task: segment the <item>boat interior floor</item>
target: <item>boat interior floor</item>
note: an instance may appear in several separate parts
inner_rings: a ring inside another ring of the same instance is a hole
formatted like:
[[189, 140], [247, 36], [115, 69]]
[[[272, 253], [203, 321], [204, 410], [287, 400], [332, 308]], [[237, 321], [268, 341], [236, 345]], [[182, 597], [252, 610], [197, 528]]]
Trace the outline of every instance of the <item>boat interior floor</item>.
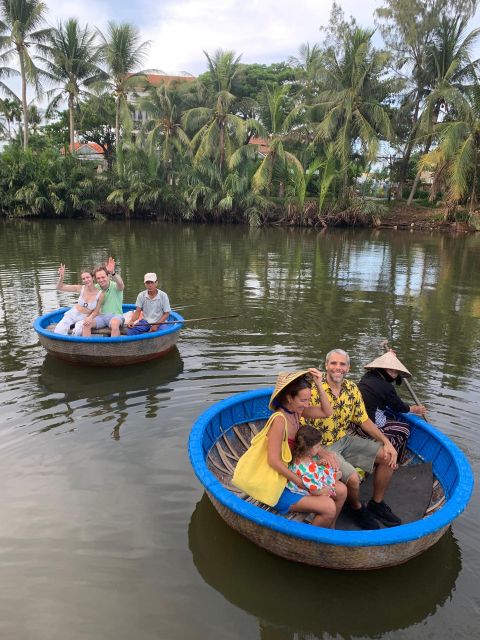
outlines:
[[[389, 486], [386, 492], [384, 500], [396, 515], [401, 519], [403, 524], [421, 519], [429, 506], [432, 494], [433, 476], [431, 463], [421, 463], [408, 466], [400, 466], [393, 475]], [[348, 510], [344, 509], [337, 520], [336, 529], [357, 530], [360, 529], [354, 522], [349, 514]], [[360, 499], [367, 504], [372, 496], [373, 488], [373, 476], [369, 475], [362, 483], [360, 489]], [[380, 523], [380, 528], [384, 525]]]
[[[404, 462], [394, 473], [384, 499], [393, 511], [405, 524], [426, 517], [441, 507], [446, 499], [441, 485], [433, 475], [431, 463], [425, 463], [409, 451]], [[270, 512], [277, 513], [275, 509], [261, 503], [242, 492], [232, 484], [231, 479], [238, 459], [248, 448], [251, 438], [263, 428], [265, 421], [260, 420], [234, 425], [228, 429], [218, 438], [210, 449], [207, 456], [207, 464], [210, 470], [225, 487], [246, 501]], [[348, 509], [344, 509], [337, 522], [336, 529], [355, 530], [359, 529], [349, 514]], [[366, 504], [372, 496], [373, 488], [373, 476], [369, 475], [361, 484], [360, 497]], [[301, 522], [309, 522], [312, 518], [311, 514], [290, 513], [282, 517]]]

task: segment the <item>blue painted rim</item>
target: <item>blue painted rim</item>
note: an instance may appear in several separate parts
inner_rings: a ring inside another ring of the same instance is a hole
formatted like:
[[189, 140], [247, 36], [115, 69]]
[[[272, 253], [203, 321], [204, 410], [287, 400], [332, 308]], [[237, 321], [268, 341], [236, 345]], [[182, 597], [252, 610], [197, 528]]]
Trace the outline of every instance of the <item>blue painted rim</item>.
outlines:
[[204, 433], [213, 418], [224, 410], [246, 401], [264, 398], [267, 402], [274, 388], [267, 388], [240, 393], [216, 403], [200, 415], [193, 425], [189, 439], [189, 457], [196, 476], [205, 488], [210, 493], [223, 505], [240, 516], [257, 524], [290, 536], [319, 543], [340, 546], [372, 546], [393, 545], [412, 542], [436, 532], [448, 525], [465, 510], [473, 490], [473, 476], [469, 463], [462, 451], [446, 436], [431, 425], [417, 417], [408, 415], [408, 421], [430, 434], [445, 449], [449, 451], [456, 463], [459, 476], [459, 481], [451, 496], [441, 508], [430, 516], [422, 520], [392, 528], [366, 531], [348, 531], [324, 529], [301, 523], [288, 520], [245, 502], [222, 486], [214, 474], [209, 471], [205, 461], [202, 444]]
[[[179, 320], [178, 324], [174, 324], [167, 328], [156, 332], [142, 334], [131, 336], [110, 337], [106, 336], [85, 338], [80, 336], [62, 335], [46, 330], [46, 327], [55, 322], [58, 322], [63, 315], [71, 308], [69, 307], [63, 307], [39, 317], [33, 322], [33, 327], [38, 334], [52, 340], [57, 340], [62, 342], [89, 343], [100, 343], [104, 344], [109, 343], [123, 343], [154, 339], [163, 336], [180, 331], [184, 325], [184, 318], [175, 311], [171, 311], [169, 320]], [[135, 304], [122, 304], [123, 313], [135, 310]]]

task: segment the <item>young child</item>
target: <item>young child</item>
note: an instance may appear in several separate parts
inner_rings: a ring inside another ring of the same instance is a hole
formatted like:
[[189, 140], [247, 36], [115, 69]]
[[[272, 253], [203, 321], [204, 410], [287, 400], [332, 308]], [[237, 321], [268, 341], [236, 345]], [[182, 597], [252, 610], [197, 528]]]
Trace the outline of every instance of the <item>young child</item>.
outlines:
[[292, 459], [288, 468], [300, 477], [305, 487], [304, 492], [290, 480], [287, 484], [287, 488], [293, 492], [314, 495], [319, 495], [335, 497], [336, 472], [329, 466], [320, 465], [315, 458], [321, 448], [322, 435], [320, 431], [311, 426], [301, 426], [297, 432], [294, 445]]

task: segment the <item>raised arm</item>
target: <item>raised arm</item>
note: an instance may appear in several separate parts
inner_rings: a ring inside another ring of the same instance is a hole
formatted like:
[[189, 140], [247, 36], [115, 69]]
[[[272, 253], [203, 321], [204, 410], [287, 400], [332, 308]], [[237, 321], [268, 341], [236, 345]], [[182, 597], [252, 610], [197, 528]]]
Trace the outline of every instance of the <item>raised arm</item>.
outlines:
[[59, 277], [56, 286], [57, 290], [65, 292], [80, 292], [81, 288], [81, 285], [68, 285], [64, 284], [64, 277], [66, 268], [64, 264], [61, 264], [58, 270]]
[[122, 279], [118, 273], [116, 273], [116, 264], [114, 258], [110, 256], [108, 260], [105, 264], [105, 267], [112, 279], [116, 284], [118, 290], [122, 291], [125, 287], [124, 283]]
[[323, 375], [318, 369], [314, 368], [309, 368], [308, 371], [310, 375], [311, 375], [318, 390], [319, 404], [317, 407], [311, 407], [318, 410], [316, 413], [315, 418], [323, 418], [331, 416], [333, 412], [333, 409], [330, 401], [323, 387]]

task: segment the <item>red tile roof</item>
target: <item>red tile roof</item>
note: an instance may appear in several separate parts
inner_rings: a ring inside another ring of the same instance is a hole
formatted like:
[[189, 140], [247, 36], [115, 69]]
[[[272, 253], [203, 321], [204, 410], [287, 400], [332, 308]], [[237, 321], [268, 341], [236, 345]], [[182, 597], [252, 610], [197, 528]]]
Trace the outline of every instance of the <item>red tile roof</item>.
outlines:
[[[81, 148], [86, 147], [87, 147], [97, 154], [103, 155], [104, 151], [100, 145], [94, 142], [83, 143], [79, 142], [75, 142], [74, 145], [74, 150], [78, 153]], [[61, 154], [63, 155], [65, 154], [65, 150], [63, 147], [61, 150]]]
[[140, 71], [140, 75], [147, 79], [148, 83], [153, 86], [158, 86], [162, 84], [169, 86], [174, 83], [181, 82], [190, 82], [196, 80], [195, 76], [172, 75], [165, 75], [149, 73], [147, 72], [143, 74]]
[[249, 140], [249, 144], [253, 144], [258, 146], [258, 152], [262, 153], [263, 154], [268, 154], [268, 153], [270, 149], [268, 140], [258, 137], [253, 137]]

